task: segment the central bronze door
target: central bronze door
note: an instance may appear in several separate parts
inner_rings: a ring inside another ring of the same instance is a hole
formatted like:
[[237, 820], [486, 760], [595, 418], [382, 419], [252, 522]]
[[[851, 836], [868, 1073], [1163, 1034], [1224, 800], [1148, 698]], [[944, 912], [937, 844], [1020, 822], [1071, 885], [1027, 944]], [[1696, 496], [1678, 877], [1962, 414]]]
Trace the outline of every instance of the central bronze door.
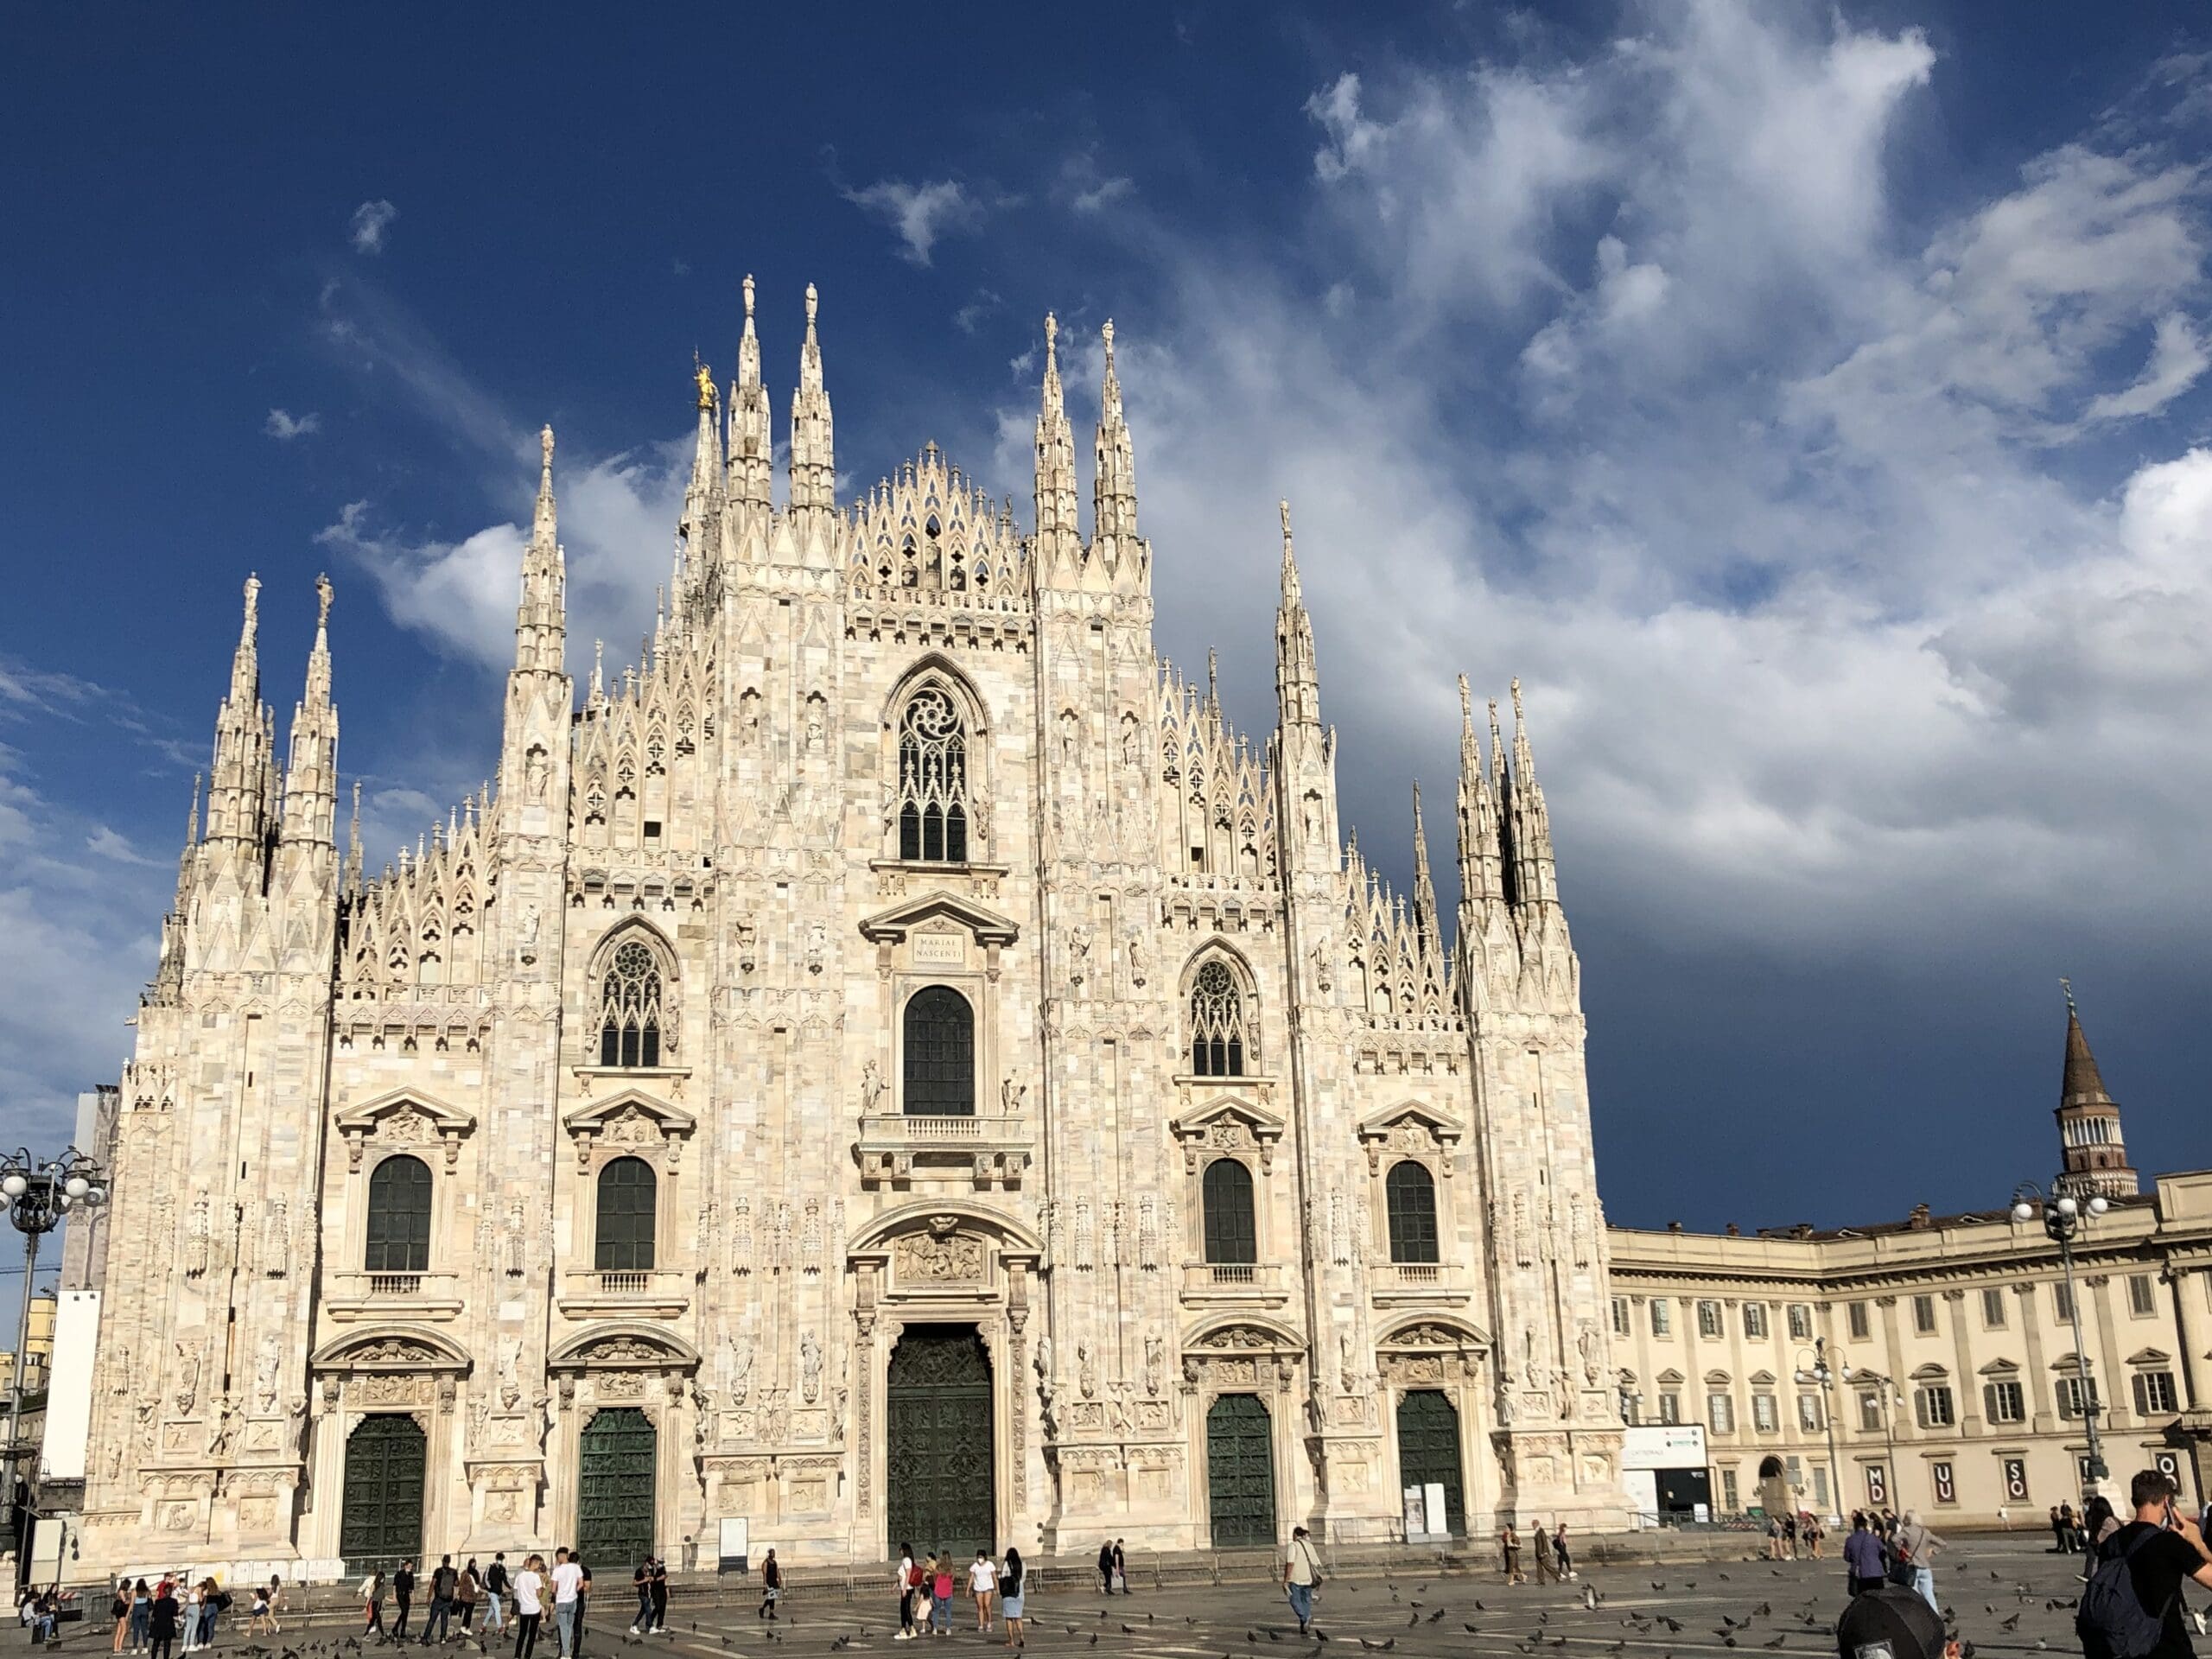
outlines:
[[584, 1562], [597, 1573], [615, 1577], [618, 1567], [635, 1565], [654, 1552], [657, 1431], [641, 1410], [632, 1408], [601, 1409], [582, 1432], [579, 1462], [579, 1503], [576, 1545]]
[[364, 1417], [346, 1440], [340, 1548], [350, 1571], [395, 1570], [402, 1560], [421, 1560], [425, 1487], [426, 1438], [413, 1417], [404, 1414], [380, 1414]]
[[1275, 1541], [1271, 1419], [1263, 1403], [1253, 1395], [1230, 1394], [1218, 1396], [1209, 1409], [1207, 1420], [1207, 1478], [1211, 1541], [1216, 1548], [1272, 1546]]
[[886, 1390], [887, 1546], [892, 1554], [906, 1542], [920, 1552], [950, 1551], [957, 1560], [970, 1559], [978, 1548], [995, 1554], [995, 1471], [991, 1370], [988, 1353], [975, 1325], [914, 1325], [906, 1327], [891, 1357]]

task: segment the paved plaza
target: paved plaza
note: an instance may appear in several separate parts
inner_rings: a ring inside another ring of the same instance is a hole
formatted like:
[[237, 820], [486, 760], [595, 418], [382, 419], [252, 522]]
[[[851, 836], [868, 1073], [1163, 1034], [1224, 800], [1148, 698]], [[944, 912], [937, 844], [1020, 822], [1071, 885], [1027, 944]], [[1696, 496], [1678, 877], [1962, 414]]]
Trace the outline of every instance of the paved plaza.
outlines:
[[[1029, 1599], [1029, 1648], [1041, 1655], [1111, 1651], [1154, 1659], [1339, 1659], [1361, 1654], [1584, 1659], [1726, 1659], [1730, 1654], [1834, 1654], [1834, 1626], [1845, 1601], [1843, 1564], [1833, 1557], [1817, 1562], [1708, 1561], [1657, 1567], [1597, 1567], [1570, 1585], [1504, 1586], [1493, 1573], [1415, 1572], [1328, 1580], [1318, 1598], [1315, 1639], [1300, 1640], [1281, 1593], [1262, 1581], [1179, 1585], [1108, 1599], [1091, 1588], [1038, 1585]], [[730, 1659], [731, 1655], [899, 1654], [893, 1596], [800, 1587], [787, 1594], [785, 1618], [772, 1632], [753, 1615], [753, 1599], [728, 1592], [677, 1593], [671, 1602], [672, 1636], [639, 1639], [625, 1633], [633, 1602], [622, 1585], [594, 1599], [585, 1651], [594, 1659], [660, 1650], [687, 1659]], [[1961, 1637], [1988, 1659], [2044, 1651], [2078, 1652], [2071, 1622], [2082, 1557], [2053, 1555], [2026, 1534], [1964, 1541], [1939, 1558], [1939, 1596]], [[352, 1623], [323, 1616], [275, 1641], [245, 1637], [242, 1620], [227, 1624], [217, 1647], [245, 1655], [352, 1656]], [[957, 1607], [954, 1633], [932, 1647], [980, 1649], [1004, 1639], [979, 1634], [971, 1602]], [[68, 1649], [105, 1650], [111, 1637], [98, 1617], [63, 1638]], [[540, 1659], [557, 1655], [550, 1630], [537, 1646]]]

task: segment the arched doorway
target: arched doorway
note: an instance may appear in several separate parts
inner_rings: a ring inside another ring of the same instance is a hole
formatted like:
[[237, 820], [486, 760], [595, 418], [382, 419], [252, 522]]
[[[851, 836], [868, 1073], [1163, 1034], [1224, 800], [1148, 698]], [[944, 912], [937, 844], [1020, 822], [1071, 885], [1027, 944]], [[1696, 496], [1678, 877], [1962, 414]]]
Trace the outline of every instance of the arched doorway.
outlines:
[[1449, 1397], [1439, 1389], [1417, 1389], [1406, 1391], [1396, 1409], [1396, 1423], [1401, 1484], [1405, 1488], [1425, 1487], [1432, 1483], [1443, 1486], [1448, 1529], [1455, 1535], [1465, 1536], [1466, 1529], [1461, 1470], [1459, 1414]]
[[627, 1407], [600, 1409], [582, 1432], [579, 1452], [579, 1495], [576, 1544], [583, 1560], [610, 1574], [622, 1564], [633, 1564], [652, 1553], [655, 1539], [657, 1430], [641, 1410]]
[[909, 1541], [920, 1550], [949, 1549], [960, 1560], [980, 1549], [995, 1552], [995, 1466], [990, 1360], [976, 1325], [916, 1324], [906, 1326], [890, 1357], [886, 1390], [886, 1511], [890, 1548]]
[[1206, 1416], [1206, 1464], [1211, 1542], [1216, 1548], [1274, 1545], [1275, 1537], [1271, 1418], [1263, 1402], [1254, 1394], [1224, 1394], [1216, 1398]]
[[407, 1414], [377, 1414], [363, 1418], [348, 1438], [346, 1449], [340, 1553], [351, 1570], [394, 1569], [402, 1560], [421, 1559], [425, 1483], [426, 1436], [413, 1417]]

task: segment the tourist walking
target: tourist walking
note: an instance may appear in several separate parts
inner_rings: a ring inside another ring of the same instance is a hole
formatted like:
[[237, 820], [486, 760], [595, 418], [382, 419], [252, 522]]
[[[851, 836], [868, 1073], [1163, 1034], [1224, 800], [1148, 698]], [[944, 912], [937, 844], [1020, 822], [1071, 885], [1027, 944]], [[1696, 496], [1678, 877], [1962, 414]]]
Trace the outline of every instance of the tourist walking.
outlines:
[[1843, 1548], [1849, 1593], [1855, 1597], [1879, 1586], [1885, 1580], [1885, 1562], [1883, 1543], [1871, 1529], [1864, 1511], [1853, 1516], [1853, 1529]]
[[642, 1560], [633, 1573], [633, 1586], [637, 1599], [637, 1614], [628, 1631], [633, 1636], [651, 1630], [651, 1592], [650, 1589], [652, 1559], [649, 1554]]
[[141, 1577], [132, 1584], [129, 1592], [129, 1646], [130, 1653], [142, 1655], [146, 1651], [153, 1597], [147, 1580]]
[[664, 1558], [654, 1557], [649, 1583], [649, 1602], [652, 1620], [652, 1629], [655, 1633], [666, 1634], [669, 1592], [669, 1580]]
[[1300, 1636], [1308, 1635], [1311, 1627], [1313, 1592], [1321, 1577], [1319, 1561], [1306, 1527], [1294, 1527], [1283, 1566], [1282, 1580], [1286, 1595], [1298, 1623]]
[[266, 1586], [257, 1585], [253, 1592], [247, 1633], [251, 1636], [276, 1633], [270, 1589]]
[[482, 1593], [482, 1579], [474, 1559], [470, 1557], [461, 1570], [455, 1598], [460, 1632], [463, 1637], [473, 1636], [475, 1611]]
[[554, 1596], [554, 1613], [560, 1659], [573, 1659], [576, 1646], [580, 1595], [584, 1574], [581, 1565], [573, 1560], [567, 1547], [558, 1547], [550, 1578]]
[[931, 1590], [931, 1628], [933, 1636], [949, 1637], [950, 1633], [952, 1599], [956, 1589], [953, 1563], [949, 1552], [932, 1556]]
[[365, 1604], [365, 1624], [361, 1635], [365, 1638], [373, 1633], [380, 1643], [387, 1638], [383, 1613], [383, 1605], [387, 1591], [385, 1576], [381, 1569], [375, 1569], [363, 1582], [359, 1592]]
[[1548, 1575], [1552, 1581], [1556, 1581], [1558, 1577], [1554, 1563], [1551, 1541], [1542, 1522], [1538, 1521], [1534, 1534], [1534, 1556], [1536, 1582], [1540, 1586], [1546, 1583]]
[[[902, 1542], [896, 1583], [899, 1594], [899, 1630], [894, 1636], [893, 1640], [910, 1640], [915, 1636], [914, 1600], [919, 1587], [919, 1569], [914, 1559], [913, 1548], [910, 1542]], [[764, 1604], [764, 1611], [773, 1612], [772, 1603]]]
[[2186, 1579], [2212, 1588], [2212, 1555], [2196, 1523], [2180, 1513], [2176, 1505], [2177, 1483], [2161, 1470], [2139, 1471], [2129, 1485], [2134, 1518], [2112, 1533], [2105, 1543], [2102, 1560], [2079, 1600], [2076, 1629], [2086, 1659], [2116, 1659], [2148, 1654], [2151, 1659], [2186, 1659], [2192, 1651], [2182, 1586]]
[[1096, 1565], [1100, 1576], [1103, 1593], [1111, 1595], [1113, 1588], [1114, 1564], [1114, 1546], [1110, 1540], [1102, 1543]]
[[1563, 1582], [1574, 1578], [1568, 1538], [1567, 1522], [1562, 1519], [1557, 1523], [1553, 1533], [1552, 1544], [1559, 1577]]
[[[755, 1617], [772, 1621], [777, 1619], [784, 1574], [772, 1547], [767, 1551], [762, 1564], [761, 1575], [764, 1595]], [[900, 1578], [901, 1586], [902, 1632], [909, 1620], [906, 1610], [905, 1580], [911, 1563], [902, 1561]]]
[[1026, 1648], [1025, 1617], [1026, 1579], [1024, 1565], [1017, 1548], [1008, 1546], [1005, 1554], [1003, 1569], [1000, 1577], [1001, 1610], [1007, 1630], [1006, 1645], [1018, 1649]]
[[393, 1641], [407, 1640], [411, 1604], [416, 1580], [410, 1560], [404, 1560], [391, 1580], [392, 1598], [397, 1611], [391, 1635]]
[[179, 1630], [181, 1611], [174, 1586], [165, 1579], [149, 1605], [148, 1624], [148, 1650], [150, 1659], [171, 1659], [174, 1644]]
[[1910, 1588], [1940, 1614], [1942, 1611], [1936, 1598], [1931, 1559], [1935, 1553], [1947, 1546], [1947, 1541], [1921, 1522], [1916, 1510], [1908, 1510], [1902, 1518], [1896, 1541], [1896, 1552], [1899, 1560], [1911, 1570]]
[[1117, 1537], [1113, 1543], [1111, 1560], [1111, 1583], [1114, 1589], [1127, 1597], [1128, 1592], [1123, 1540]]
[[992, 1605], [996, 1589], [997, 1575], [996, 1567], [984, 1550], [978, 1548], [975, 1560], [969, 1568], [969, 1590], [977, 1611], [979, 1633], [989, 1633], [993, 1627]]
[[505, 1616], [505, 1601], [510, 1591], [510, 1576], [504, 1562], [504, 1552], [496, 1552], [493, 1562], [486, 1571], [483, 1580], [486, 1606], [484, 1630], [486, 1635], [504, 1634], [506, 1623]]
[[449, 1635], [453, 1605], [457, 1589], [458, 1574], [453, 1566], [450, 1554], [442, 1556], [440, 1564], [431, 1573], [430, 1603], [418, 1645], [427, 1646]]
[[516, 1611], [514, 1659], [531, 1659], [543, 1615], [543, 1596], [545, 1586], [543, 1556], [531, 1554], [512, 1583]]
[[1499, 1532], [1499, 1544], [1503, 1580], [1507, 1585], [1525, 1583], [1520, 1565], [1521, 1546], [1517, 1533], [1509, 1519], [1502, 1524]]
[[131, 1622], [131, 1597], [129, 1580], [118, 1580], [111, 1599], [111, 1612], [114, 1624], [111, 1653], [119, 1655], [124, 1652]]

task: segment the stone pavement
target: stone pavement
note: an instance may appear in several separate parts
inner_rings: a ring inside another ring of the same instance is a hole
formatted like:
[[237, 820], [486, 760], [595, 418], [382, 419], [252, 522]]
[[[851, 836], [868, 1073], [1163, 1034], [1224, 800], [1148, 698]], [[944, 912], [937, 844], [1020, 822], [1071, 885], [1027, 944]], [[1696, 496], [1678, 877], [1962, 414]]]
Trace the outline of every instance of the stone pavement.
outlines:
[[[1319, 1640], [1300, 1641], [1281, 1593], [1262, 1582], [1183, 1585], [1108, 1599], [1091, 1589], [1039, 1586], [1029, 1599], [1029, 1648], [1041, 1656], [1133, 1655], [1141, 1659], [1358, 1659], [1380, 1651], [1402, 1659], [1762, 1659], [1768, 1652], [1812, 1658], [1834, 1653], [1834, 1626], [1845, 1601], [1843, 1565], [1833, 1557], [1818, 1562], [1711, 1561], [1655, 1567], [1596, 1567], [1573, 1585], [1503, 1586], [1495, 1574], [1412, 1573], [1327, 1581], [1315, 1609]], [[891, 1639], [897, 1623], [892, 1595], [803, 1589], [786, 1594], [785, 1616], [772, 1631], [753, 1616], [756, 1598], [733, 1586], [728, 1597], [675, 1599], [669, 1637], [633, 1639], [625, 1630], [634, 1605], [626, 1590], [594, 1599], [584, 1650], [590, 1659], [645, 1659], [657, 1650], [677, 1659], [790, 1659], [832, 1653], [893, 1656], [922, 1650]], [[2048, 1554], [2025, 1533], [1964, 1540], [1938, 1559], [1938, 1597], [1980, 1659], [2078, 1651], [2069, 1604], [2078, 1592], [2081, 1558]], [[289, 1625], [282, 1641], [245, 1637], [240, 1619], [219, 1636], [218, 1649], [270, 1659], [353, 1659], [352, 1622]], [[997, 1652], [1001, 1637], [979, 1634], [972, 1602], [957, 1607], [954, 1634], [929, 1648]], [[87, 1655], [108, 1650], [104, 1619], [72, 1627], [62, 1645]], [[550, 1630], [538, 1644], [538, 1659], [556, 1659]]]

